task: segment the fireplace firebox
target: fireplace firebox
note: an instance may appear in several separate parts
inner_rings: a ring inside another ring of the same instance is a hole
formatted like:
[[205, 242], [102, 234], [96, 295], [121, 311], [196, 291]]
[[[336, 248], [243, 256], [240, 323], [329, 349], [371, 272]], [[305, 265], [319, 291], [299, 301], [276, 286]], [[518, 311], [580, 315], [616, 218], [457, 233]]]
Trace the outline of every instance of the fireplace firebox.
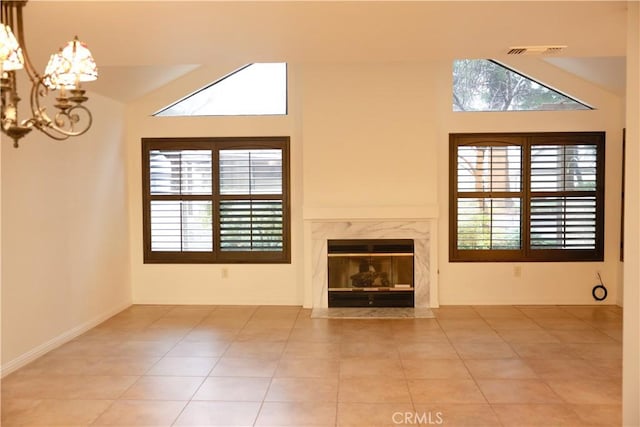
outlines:
[[414, 241], [410, 239], [352, 239], [350, 240], [328, 240], [328, 307], [414, 307]]

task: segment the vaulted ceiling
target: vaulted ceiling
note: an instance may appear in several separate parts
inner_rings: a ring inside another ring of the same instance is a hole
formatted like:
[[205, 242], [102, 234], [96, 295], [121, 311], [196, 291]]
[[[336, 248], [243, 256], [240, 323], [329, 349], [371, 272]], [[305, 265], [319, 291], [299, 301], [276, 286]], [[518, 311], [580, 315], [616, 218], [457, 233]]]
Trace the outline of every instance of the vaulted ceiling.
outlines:
[[28, 48], [36, 66], [42, 70], [49, 55], [76, 34], [89, 45], [100, 67], [101, 77], [90, 89], [124, 101], [132, 99], [200, 65], [270, 61], [297, 62], [383, 62], [465, 58], [502, 58], [510, 46], [529, 45], [568, 45], [557, 57], [573, 58], [567, 66], [576, 68], [575, 60], [590, 59], [594, 68], [594, 58], [620, 58], [625, 57], [626, 21], [626, 3], [616, 1], [519, 1], [505, 2], [483, 1], [283, 1], [279, 2], [267, 1], [73, 1], [31, 0], [24, 9]]

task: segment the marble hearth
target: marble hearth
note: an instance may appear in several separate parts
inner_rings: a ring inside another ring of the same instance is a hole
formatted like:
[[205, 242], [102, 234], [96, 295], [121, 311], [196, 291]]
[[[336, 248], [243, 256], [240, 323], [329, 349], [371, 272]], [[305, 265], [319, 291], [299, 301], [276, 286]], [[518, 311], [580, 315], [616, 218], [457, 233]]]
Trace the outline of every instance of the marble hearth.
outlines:
[[311, 285], [312, 299], [311, 303], [313, 308], [328, 308], [328, 283], [327, 240], [332, 239], [414, 239], [414, 270], [415, 308], [427, 308], [436, 306], [431, 299], [431, 279], [432, 275], [431, 266], [431, 220], [373, 220], [351, 220], [347, 221], [327, 220], [314, 220], [310, 222], [310, 235], [312, 272]]

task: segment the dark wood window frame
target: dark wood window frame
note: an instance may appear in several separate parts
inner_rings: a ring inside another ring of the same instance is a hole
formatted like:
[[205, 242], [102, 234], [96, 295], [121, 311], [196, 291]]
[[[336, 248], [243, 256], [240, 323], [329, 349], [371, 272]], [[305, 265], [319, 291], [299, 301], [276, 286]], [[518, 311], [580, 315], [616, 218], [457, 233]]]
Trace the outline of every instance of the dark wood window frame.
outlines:
[[[290, 139], [287, 135], [275, 137], [220, 137], [160, 138], [142, 138], [142, 182], [144, 263], [291, 263], [290, 188], [290, 170], [289, 151]], [[220, 250], [220, 202], [239, 199], [262, 200], [282, 199], [282, 250], [276, 251], [249, 250], [245, 251], [237, 250], [230, 251]], [[170, 200], [191, 201], [202, 200], [211, 202], [211, 211], [213, 249], [209, 251], [152, 251], [151, 220], [151, 203], [155, 200]], [[282, 195], [247, 195], [220, 194], [219, 185], [219, 152], [226, 149], [278, 149], [282, 151]], [[210, 195], [151, 195], [150, 156], [151, 150], [211, 150], [212, 187]]]
[[[451, 262], [527, 262], [544, 261], [548, 262], [565, 261], [604, 261], [604, 242], [605, 162], [605, 132], [549, 132], [547, 133], [512, 133], [450, 134], [449, 171], [450, 192], [449, 209], [449, 258]], [[531, 191], [531, 145], [577, 145], [581, 144], [596, 145], [596, 190], [591, 192], [595, 197], [595, 247], [591, 249], [534, 249], [530, 248], [531, 232], [530, 228], [531, 200], [536, 197], [556, 196], [560, 197], [573, 196], [580, 196], [588, 192], [568, 191], [547, 192]], [[520, 199], [520, 249], [458, 249], [458, 201], [459, 197], [499, 198], [514, 197]], [[458, 190], [458, 147], [465, 145], [485, 145], [489, 146], [514, 145], [521, 146], [520, 191], [488, 191], [468, 192], [460, 197]]]

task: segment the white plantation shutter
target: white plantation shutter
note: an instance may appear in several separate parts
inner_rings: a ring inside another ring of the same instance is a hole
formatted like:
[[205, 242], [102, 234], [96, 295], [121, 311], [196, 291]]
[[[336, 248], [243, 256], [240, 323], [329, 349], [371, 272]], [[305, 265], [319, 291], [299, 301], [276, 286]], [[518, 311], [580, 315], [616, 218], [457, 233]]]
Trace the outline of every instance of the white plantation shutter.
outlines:
[[149, 154], [151, 195], [212, 195], [212, 150], [151, 150]]
[[514, 145], [502, 145], [497, 146], [485, 145], [469, 145], [459, 146], [457, 151], [458, 161], [457, 173], [458, 177], [458, 192], [472, 192], [481, 191], [485, 192], [508, 191], [520, 192], [521, 184], [521, 147]]
[[458, 227], [457, 244], [459, 249], [520, 249], [520, 199], [516, 198], [459, 198], [458, 203]]
[[586, 191], [596, 191], [597, 145], [573, 144], [575, 145], [532, 145], [530, 150], [531, 162], [531, 191], [565, 191], [569, 192]]
[[269, 194], [282, 195], [282, 150], [276, 149], [258, 149], [236, 150], [221, 150], [219, 155], [220, 171], [220, 195], [262, 195]]
[[514, 145], [462, 145], [457, 147], [457, 189], [458, 193], [457, 206], [457, 249], [519, 249], [521, 245], [520, 226], [521, 208], [520, 204], [521, 184], [521, 147]]
[[531, 150], [531, 249], [594, 249], [596, 245], [596, 225], [597, 221], [596, 200], [596, 177], [597, 145], [571, 144], [573, 145], [532, 145]]
[[151, 233], [151, 250], [175, 252], [188, 251], [198, 252], [211, 251], [213, 247], [213, 231], [211, 213], [212, 200], [190, 200], [191, 196], [200, 195], [212, 196], [212, 150], [150, 150], [149, 155], [150, 185], [151, 196], [174, 196], [167, 200], [152, 200], [150, 205]]
[[233, 150], [221, 150], [219, 155], [220, 173], [220, 193], [222, 199], [220, 203], [220, 250], [225, 251], [281, 251], [283, 246], [282, 160], [282, 150], [276, 149], [237, 149]]
[[283, 247], [283, 231], [282, 200], [225, 200], [220, 203], [220, 241], [221, 250], [226, 251], [256, 250], [263, 251], [280, 251]]
[[185, 251], [212, 251], [211, 201], [151, 201], [151, 243], [152, 251], [172, 251], [176, 252]]
[[531, 199], [531, 249], [594, 249], [596, 245], [596, 196], [585, 196], [583, 197], [535, 197]]

